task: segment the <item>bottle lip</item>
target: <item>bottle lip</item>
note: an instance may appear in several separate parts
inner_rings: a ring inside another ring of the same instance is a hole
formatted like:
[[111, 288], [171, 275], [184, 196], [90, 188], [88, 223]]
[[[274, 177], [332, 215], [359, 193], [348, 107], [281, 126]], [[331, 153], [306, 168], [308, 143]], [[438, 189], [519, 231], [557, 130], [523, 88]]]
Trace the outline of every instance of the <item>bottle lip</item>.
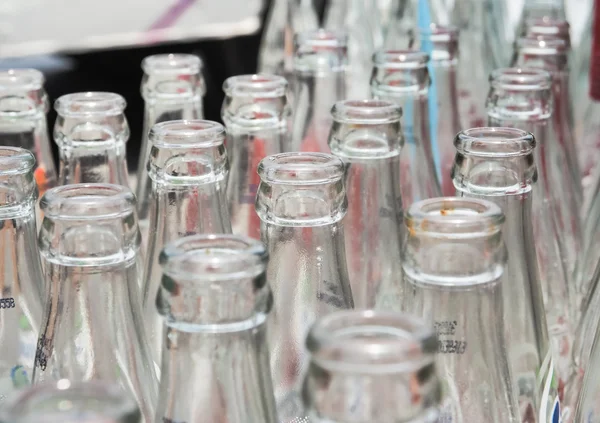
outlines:
[[458, 41], [459, 34], [459, 30], [457, 27], [449, 25], [448, 26], [432, 23], [426, 27], [419, 27], [417, 30], [420, 37], [428, 37], [430, 41], [440, 43], [445, 42], [449, 43], [450, 42]]
[[204, 120], [175, 120], [158, 123], [154, 125], [149, 132], [149, 137], [154, 147], [173, 148], [208, 148], [223, 145], [226, 133], [224, 126], [214, 121]]
[[399, 122], [402, 116], [402, 108], [394, 103], [388, 101], [371, 99], [365, 100], [346, 100], [335, 103], [331, 111], [334, 120], [354, 124], [372, 124], [374, 125]]
[[506, 158], [530, 155], [533, 151], [536, 144], [534, 136], [530, 133], [516, 128], [498, 127], [482, 127], [480, 128], [473, 128], [462, 131], [457, 134], [454, 141], [454, 145], [458, 152], [465, 155], [483, 157]]
[[4, 71], [0, 71], [0, 96], [5, 91], [31, 91], [43, 89], [43, 87], [45, 80], [43, 73], [35, 69], [26, 68], [24, 69], [9, 69]]
[[546, 17], [533, 17], [526, 20], [522, 36], [546, 36], [550, 37], [553, 36], [565, 40], [566, 42], [570, 42], [570, 25], [567, 20], [558, 18]]
[[277, 184], [305, 186], [310, 186], [322, 184], [327, 184], [341, 180], [344, 176], [344, 165], [342, 160], [333, 155], [324, 153], [314, 153], [293, 152], [289, 153], [282, 153], [268, 156], [259, 162], [258, 173], [262, 181], [271, 184]]
[[493, 88], [499, 88], [504, 90], [517, 91], [533, 91], [550, 90], [552, 85], [552, 77], [550, 73], [541, 69], [522, 67], [516, 67], [512, 68], [502, 68], [493, 71], [490, 76], [490, 83]]
[[82, 92], [64, 95], [55, 100], [54, 107], [59, 116], [72, 118], [85, 117], [108, 116], [115, 116], [123, 114], [126, 107], [126, 101], [121, 95], [109, 92]]
[[223, 84], [223, 90], [226, 95], [232, 97], [248, 97], [273, 98], [282, 97], [286, 95], [288, 84], [287, 80], [283, 77], [275, 75], [265, 74], [250, 74], [244, 75], [233, 76], [226, 79]]
[[16, 175], [25, 174], [31, 172], [35, 166], [36, 163], [35, 156], [28, 150], [18, 147], [0, 146], [0, 176]]
[[142, 61], [141, 66], [143, 70], [146, 74], [163, 74], [194, 75], [200, 73], [203, 66], [203, 62], [198, 56], [190, 54], [158, 54], [145, 57]]
[[204, 281], [230, 280], [255, 277], [265, 272], [268, 258], [268, 253], [264, 245], [259, 241], [245, 236], [221, 234], [186, 236], [166, 245], [160, 253], [159, 262], [165, 274], [177, 280]]
[[518, 53], [533, 56], [563, 56], [567, 55], [568, 49], [568, 43], [563, 39], [555, 37], [546, 37], [539, 35], [528, 35], [519, 38], [516, 42]]
[[424, 52], [416, 50], [388, 50], [377, 52], [373, 55], [372, 60], [375, 66], [390, 69], [417, 69], [426, 68], [429, 61], [429, 55]]
[[457, 197], [439, 197], [420, 201], [412, 204], [405, 213], [405, 224], [408, 229], [409, 236], [423, 235], [448, 239], [462, 239], [479, 238], [483, 236], [489, 236], [499, 232], [505, 219], [504, 215], [499, 206], [492, 202], [480, 199]]
[[75, 184], [56, 187], [46, 191], [40, 202], [40, 206], [45, 218], [52, 218], [64, 220], [92, 220], [118, 218], [135, 214], [136, 201], [134, 195], [128, 187], [112, 184], [90, 183], [92, 184]]
[[373, 374], [406, 373], [416, 371], [434, 362], [437, 349], [437, 339], [433, 329], [417, 318], [401, 313], [367, 310], [344, 310], [332, 313], [318, 320], [309, 331], [306, 341], [306, 346], [313, 362], [324, 368], [335, 371], [354, 373]]
[[346, 48], [348, 41], [348, 37], [347, 33], [339, 31], [334, 31], [323, 29], [318, 29], [316, 30], [310, 30], [297, 33], [294, 37], [294, 43], [296, 51], [304, 49], [310, 50], [316, 52], [320, 50], [331, 50], [341, 48]]

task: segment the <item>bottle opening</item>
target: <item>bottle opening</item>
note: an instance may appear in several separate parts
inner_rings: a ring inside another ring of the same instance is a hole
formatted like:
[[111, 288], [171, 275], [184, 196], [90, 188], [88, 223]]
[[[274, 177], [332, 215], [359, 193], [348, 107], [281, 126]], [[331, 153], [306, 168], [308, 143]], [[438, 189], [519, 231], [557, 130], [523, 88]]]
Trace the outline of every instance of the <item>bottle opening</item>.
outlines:
[[5, 176], [25, 174], [31, 172], [36, 162], [34, 155], [30, 151], [17, 147], [0, 146], [0, 178]]
[[29, 91], [36, 91], [42, 89], [45, 79], [42, 73], [34, 69], [12, 69], [4, 71], [0, 71], [0, 96], [4, 95], [4, 91], [17, 92], [21, 92], [25, 93]]
[[570, 26], [567, 20], [548, 17], [534, 17], [529, 19], [527, 18], [522, 36], [530, 36], [555, 37], [564, 40], [570, 47]]
[[568, 45], [563, 39], [552, 37], [544, 37], [540, 35], [530, 35], [518, 39], [516, 43], [519, 54], [530, 56], [566, 56], [568, 49]]
[[427, 54], [423, 52], [414, 50], [387, 50], [389, 51], [378, 52], [373, 55], [373, 62], [376, 67], [381, 67], [387, 69], [402, 69], [400, 70], [426, 68], [429, 58]]
[[287, 81], [284, 77], [264, 74], [255, 74], [253, 75], [246, 75], [234, 76], [226, 79], [223, 85], [223, 90], [227, 96], [234, 97], [272, 98], [282, 97], [286, 95], [288, 85]]
[[533, 135], [525, 131], [513, 128], [492, 127], [469, 129], [458, 133], [454, 141], [454, 145], [458, 152], [463, 154], [483, 157], [490, 156], [497, 158], [508, 158], [516, 156], [523, 156], [532, 154], [535, 146], [535, 139]]
[[316, 72], [318, 73], [339, 72], [344, 70], [347, 63], [347, 34], [334, 32], [321, 29], [316, 31], [309, 31], [296, 34], [295, 39], [294, 70], [297, 72]]
[[347, 100], [338, 102], [334, 105], [331, 112], [334, 120], [341, 122], [352, 124], [378, 125], [381, 124], [399, 122], [402, 116], [402, 109], [393, 103], [381, 100]]
[[421, 51], [428, 52], [431, 56], [430, 58], [432, 62], [455, 60], [458, 56], [458, 48], [459, 30], [454, 27], [449, 27], [439, 26], [435, 24], [430, 24], [430, 26], [425, 28], [419, 28], [417, 34], [417, 43]]
[[454, 41], [458, 41], [459, 30], [455, 27], [451, 26], [441, 26], [433, 23], [426, 27], [422, 27], [418, 28], [418, 33], [420, 37], [424, 37], [434, 42], [444, 43], [448, 43]]
[[202, 60], [197, 56], [189, 54], [161, 54], [159, 55], [152, 55], [144, 58], [141, 65], [143, 70], [146, 74], [167, 74], [188, 75], [192, 75], [200, 73], [202, 66]]
[[158, 123], [151, 128], [149, 136], [153, 146], [168, 148], [206, 148], [223, 145], [225, 137], [225, 131], [224, 126], [216, 122], [205, 120], [177, 120]]
[[86, 118], [95, 117], [114, 116], [123, 114], [126, 106], [126, 102], [124, 98], [118, 94], [105, 92], [86, 92], [80, 93], [68, 94], [60, 97], [56, 101], [54, 107], [57, 113], [61, 116], [67, 118]]
[[373, 57], [374, 69], [371, 80], [371, 87], [375, 96], [413, 95], [427, 90], [429, 83], [429, 76], [427, 68], [429, 57], [426, 53], [418, 51], [408, 50], [398, 50], [396, 51], [388, 51], [376, 53]]
[[493, 71], [489, 79], [493, 88], [500, 88], [504, 90], [515, 91], [526, 91], [550, 90], [552, 83], [552, 78], [549, 72], [540, 69], [528, 68], [504, 68]]
[[283, 153], [269, 156], [262, 160], [259, 165], [258, 170], [259, 175], [262, 181], [271, 184], [301, 185], [310, 186], [324, 184], [328, 184], [342, 180], [344, 176], [344, 166], [342, 161], [333, 155], [321, 153]]

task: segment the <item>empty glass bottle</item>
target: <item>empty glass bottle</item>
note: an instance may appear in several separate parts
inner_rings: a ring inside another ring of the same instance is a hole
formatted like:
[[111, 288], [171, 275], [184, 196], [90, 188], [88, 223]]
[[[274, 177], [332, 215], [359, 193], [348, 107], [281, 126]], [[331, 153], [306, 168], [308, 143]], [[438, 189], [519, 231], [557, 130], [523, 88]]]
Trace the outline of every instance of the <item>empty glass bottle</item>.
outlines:
[[159, 254], [167, 243], [186, 235], [220, 233], [232, 233], [225, 194], [228, 172], [228, 162], [224, 145], [225, 133], [223, 126], [215, 122], [198, 120], [194, 121], [170, 121], [157, 124], [150, 130], [149, 139], [151, 150], [147, 165], [152, 182], [149, 221], [149, 240], [142, 293], [144, 312], [144, 320], [147, 327], [155, 362], [159, 364], [163, 342], [163, 320], [156, 311], [156, 295], [160, 286], [162, 274], [159, 264]]
[[[532, 135], [519, 129], [503, 128], [479, 128], [466, 130], [458, 134], [454, 142], [457, 152], [452, 176], [458, 196], [483, 199], [496, 203], [503, 211], [505, 218], [502, 233], [508, 252], [508, 260], [502, 278], [504, 325], [512, 374], [515, 379], [522, 421], [528, 421], [528, 416], [535, 414], [543, 400], [544, 393], [537, 384], [538, 378], [546, 377], [538, 371], [545, 367], [552, 354], [559, 363], [559, 388], [563, 387], [570, 374], [573, 326], [571, 322], [564, 283], [557, 283], [550, 277], [542, 281], [539, 277], [532, 219], [532, 207], [543, 208], [543, 201], [535, 185], [537, 181], [537, 172], [534, 160], [535, 139]], [[550, 329], [554, 350], [549, 349], [547, 318], [549, 319]], [[544, 313], [544, 298], [546, 306]]]
[[37, 236], [35, 207], [38, 193], [34, 177], [35, 159], [32, 153], [22, 148], [1, 146], [0, 152], [0, 315], [0, 405], [11, 392], [30, 384], [34, 361], [37, 338], [42, 315], [43, 277], [36, 241]]
[[353, 302], [348, 276], [344, 247], [344, 231], [342, 221], [347, 209], [347, 202], [344, 179], [344, 166], [341, 160], [331, 155], [320, 153], [286, 153], [266, 157], [261, 161], [258, 171], [261, 178], [256, 201], [256, 210], [263, 223], [262, 230], [262, 239], [267, 246], [270, 258], [267, 270], [267, 278], [274, 294], [274, 311], [269, 323], [268, 334], [272, 377], [280, 422], [304, 418], [303, 408], [300, 400], [301, 378], [308, 366], [308, 357], [304, 344], [307, 332], [316, 319], [335, 310], [353, 308]]
[[528, 20], [534, 18], [545, 18], [564, 19], [566, 18], [565, 7], [565, 0], [525, 0], [523, 7], [519, 24], [517, 30], [517, 34], [521, 34], [526, 33], [524, 29]]
[[332, 121], [330, 113], [330, 109], [335, 102], [346, 99], [347, 35], [323, 30], [299, 33], [295, 38], [294, 71], [294, 116], [292, 127], [291, 144], [288, 151], [323, 152], [329, 152], [327, 140]]
[[59, 185], [82, 183], [108, 183], [128, 186], [128, 177], [125, 144], [129, 137], [130, 131], [124, 112], [126, 105], [125, 99], [118, 94], [101, 92], [87, 92], [63, 95], [56, 100], [54, 107], [58, 115], [54, 129], [54, 138], [59, 148], [60, 165], [59, 176]]
[[0, 71], [0, 145], [19, 147], [27, 149], [35, 155], [35, 166], [34, 175], [41, 196], [47, 189], [57, 185], [57, 174], [52, 155], [46, 119], [46, 114], [48, 110], [48, 98], [44, 88], [44, 77], [42, 73], [33, 69], [13, 69], [5, 71]]
[[389, 422], [422, 423], [433, 423], [438, 421], [442, 387], [435, 363], [435, 354], [437, 350], [437, 339], [432, 329], [419, 320], [405, 314], [363, 310], [335, 312], [318, 320], [309, 332], [306, 343], [310, 356], [310, 366], [305, 378], [303, 398], [311, 423], [385, 423]]
[[40, 203], [44, 218], [39, 240], [46, 281], [46, 300], [36, 355], [33, 382], [38, 383], [64, 378], [77, 382], [92, 380], [101, 380], [117, 383], [135, 397], [145, 422], [152, 422], [157, 395], [157, 379], [145, 333], [139, 292], [138, 279], [140, 237], [137, 222], [135, 198], [132, 192], [123, 186], [108, 184], [75, 184], [50, 189], [43, 197]]
[[291, 114], [291, 109], [286, 95], [287, 83], [283, 77], [267, 75], [244, 75], [227, 78], [223, 86], [225, 97], [222, 109], [222, 118], [227, 128], [228, 144], [232, 153], [231, 170], [227, 183], [227, 198], [234, 233], [246, 235], [260, 240], [260, 220], [254, 209], [254, 205], [259, 179], [257, 171], [259, 162], [268, 155], [280, 153], [289, 149], [287, 121]]
[[382, 308], [399, 310], [402, 293], [402, 279], [400, 263], [401, 228], [402, 222], [402, 199], [400, 191], [400, 154], [403, 142], [400, 121], [402, 112], [400, 107], [386, 101], [377, 100], [346, 101], [336, 103], [332, 110], [333, 124], [329, 139], [331, 152], [346, 163], [346, 186], [348, 201], [348, 211], [345, 220], [345, 248], [354, 303], [356, 308]]
[[140, 423], [141, 414], [134, 400], [117, 385], [99, 381], [77, 382], [72, 382], [67, 379], [61, 379], [54, 383], [41, 384], [30, 388], [9, 401], [7, 405], [0, 413], [0, 422], [5, 423]]
[[141, 93], [144, 100], [144, 120], [140, 153], [138, 160], [136, 194], [139, 220], [142, 237], [142, 248], [145, 248], [148, 236], [148, 222], [150, 210], [150, 192], [152, 183], [146, 165], [151, 147], [148, 141], [148, 134], [153, 125], [165, 121], [203, 119], [203, 108], [202, 99], [206, 90], [202, 72], [203, 65], [201, 60], [198, 56], [187, 54], [161, 54], [146, 57], [142, 62], [142, 68], [144, 73], [141, 85]]
[[407, 206], [418, 200], [433, 197], [440, 195], [440, 188], [436, 176], [435, 167], [431, 150], [428, 104], [428, 91], [430, 79], [427, 67], [429, 56], [422, 52], [409, 50], [377, 52], [373, 57], [374, 65], [371, 81], [371, 89], [374, 98], [390, 101], [402, 107], [403, 113], [403, 132], [405, 143], [400, 160], [400, 176], [403, 205]]
[[160, 256], [163, 276], [156, 303], [165, 323], [164, 348], [162, 359], [161, 386], [155, 422], [218, 422], [243, 423], [252, 422], [277, 423], [277, 419], [269, 366], [269, 354], [266, 339], [267, 319], [273, 305], [272, 294], [265, 276], [267, 257], [266, 249], [260, 242], [249, 238], [229, 235], [195, 235], [182, 238], [166, 246]]

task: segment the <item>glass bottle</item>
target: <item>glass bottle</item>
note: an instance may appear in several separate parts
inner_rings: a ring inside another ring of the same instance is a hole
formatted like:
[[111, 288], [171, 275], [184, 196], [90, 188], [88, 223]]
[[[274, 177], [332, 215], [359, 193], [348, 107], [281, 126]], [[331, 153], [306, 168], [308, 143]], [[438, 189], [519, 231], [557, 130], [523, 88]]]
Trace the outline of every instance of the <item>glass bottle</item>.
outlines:
[[419, 320], [405, 314], [367, 310], [352, 310], [335, 312], [318, 320], [309, 332], [306, 343], [310, 356], [310, 366], [305, 378], [303, 396], [308, 415], [311, 423], [385, 423], [390, 422], [419, 423], [431, 423], [438, 422], [442, 385], [435, 363], [435, 354], [437, 350], [437, 339], [432, 329]]
[[41, 384], [30, 388], [12, 399], [0, 413], [0, 422], [7, 423], [139, 423], [141, 418], [139, 409], [131, 397], [123, 392], [118, 385], [99, 381], [77, 382], [72, 382], [67, 379], [61, 379], [54, 383]]
[[274, 299], [274, 308], [268, 329], [271, 369], [280, 422], [304, 418], [303, 409], [300, 399], [301, 378], [308, 366], [308, 355], [304, 345], [307, 332], [316, 319], [337, 310], [353, 308], [353, 303], [347, 268], [344, 246], [343, 218], [348, 210], [344, 179], [344, 166], [341, 160], [332, 155], [320, 153], [285, 153], [266, 157], [261, 161], [258, 171], [261, 178], [256, 201], [256, 210], [262, 222], [262, 239], [267, 247], [270, 258], [267, 269], [267, 279], [273, 291]]
[[48, 190], [40, 202], [44, 218], [39, 240], [46, 281], [46, 298], [33, 374], [33, 383], [39, 383], [64, 378], [76, 382], [99, 380], [117, 383], [134, 396], [146, 423], [152, 422], [157, 395], [157, 379], [145, 333], [139, 292], [138, 279], [140, 237], [137, 222], [135, 197], [127, 187], [110, 184], [72, 184]]
[[543, 18], [566, 19], [565, 6], [565, 0], [525, 0], [524, 3], [520, 20], [517, 30], [517, 34], [523, 34], [528, 19]]
[[280, 153], [289, 149], [287, 121], [291, 115], [291, 110], [287, 96], [287, 83], [284, 77], [268, 75], [242, 75], [228, 78], [223, 85], [225, 98], [222, 109], [222, 118], [227, 128], [228, 144], [232, 152], [231, 169], [227, 184], [227, 198], [234, 233], [248, 236], [260, 240], [260, 220], [254, 209], [254, 205], [259, 179], [257, 171], [259, 162], [268, 155]]
[[195, 235], [182, 238], [166, 246], [160, 256], [163, 275], [156, 303], [165, 325], [160, 396], [155, 422], [245, 423], [250, 422], [277, 423], [277, 418], [269, 367], [269, 355], [266, 339], [267, 320], [273, 304], [272, 294], [266, 279], [267, 254], [264, 246], [258, 241], [244, 237], [228, 235]]
[[48, 189], [56, 185], [57, 181], [57, 174], [55, 165], [53, 160], [46, 119], [46, 114], [48, 110], [48, 98], [44, 88], [44, 77], [42, 73], [33, 69], [12, 69], [0, 72], [0, 145], [25, 148], [33, 153], [35, 157], [34, 175], [41, 196]]
[[60, 185], [83, 183], [110, 183], [128, 187], [128, 177], [125, 146], [130, 134], [128, 123], [124, 113], [126, 105], [125, 99], [118, 94], [102, 92], [87, 92], [63, 95], [56, 100], [54, 107], [58, 115], [54, 129], [54, 139], [58, 146], [60, 160], [59, 181]]
[[[570, 374], [573, 324], [571, 324], [564, 283], [553, 284], [554, 280], [550, 276], [542, 281], [539, 277], [532, 219], [532, 206], [543, 207], [543, 201], [537, 190], [537, 170], [534, 160], [535, 138], [523, 130], [508, 128], [477, 128], [459, 132], [454, 142], [457, 152], [452, 176], [459, 197], [486, 199], [500, 206], [505, 216], [505, 223], [502, 230], [503, 239], [508, 251], [508, 259], [502, 278], [504, 320], [511, 372], [515, 380], [521, 413], [521, 421], [527, 421], [528, 415], [534, 414], [544, 402], [543, 393], [537, 383], [537, 379], [546, 376], [538, 372], [552, 356], [559, 362], [558, 388], [562, 389]], [[551, 351], [548, 335], [547, 318], [549, 322], [553, 347]]]
[[418, 28], [417, 33], [417, 43], [420, 50], [426, 52], [431, 58], [428, 65], [431, 82], [429, 89], [428, 103], [431, 148], [439, 182], [443, 195], [451, 196], [455, 194], [455, 191], [451, 175], [454, 157], [454, 149], [450, 140], [460, 131], [461, 127], [458, 99], [458, 92], [457, 77], [459, 48], [458, 44], [459, 34], [457, 29], [452, 27], [443, 27], [433, 24], [426, 28]]
[[144, 119], [140, 155], [138, 159], [136, 193], [140, 229], [142, 236], [142, 249], [146, 248], [148, 236], [148, 222], [150, 210], [150, 193], [152, 183], [145, 166], [147, 162], [151, 147], [148, 140], [149, 130], [156, 124], [164, 121], [204, 119], [202, 99], [206, 89], [202, 73], [203, 65], [201, 59], [197, 56], [189, 54], [160, 54], [146, 57], [141, 64], [144, 73], [141, 84], [141, 93], [144, 100]]
[[195, 121], [168, 121], [157, 124], [150, 130], [149, 139], [151, 150], [147, 165], [152, 182], [152, 188], [150, 193], [149, 236], [142, 292], [145, 322], [154, 356], [155, 362], [159, 364], [163, 342], [163, 320], [156, 310], [156, 294], [159, 290], [162, 274], [159, 264], [160, 252], [166, 244], [183, 236], [195, 234], [231, 233], [231, 225], [228, 214], [225, 193], [228, 174], [228, 162], [224, 145], [225, 133], [223, 126], [215, 122], [197, 120]]
[[355, 308], [371, 308], [399, 310], [402, 293], [402, 280], [400, 262], [400, 253], [402, 218], [402, 199], [400, 191], [399, 159], [403, 142], [400, 121], [402, 113], [401, 108], [387, 101], [375, 100], [360, 101], [348, 100], [336, 103], [332, 109], [333, 124], [329, 139], [329, 145], [333, 154], [343, 160], [346, 166], [346, 188], [348, 200], [348, 209], [345, 221], [345, 249]]
[[400, 160], [400, 178], [403, 203], [405, 207], [420, 199], [431, 198], [440, 195], [440, 187], [436, 177], [435, 167], [431, 151], [428, 101], [428, 91], [430, 83], [430, 78], [427, 67], [429, 59], [428, 55], [422, 52], [409, 50], [377, 52], [373, 57], [374, 67], [371, 79], [371, 89], [373, 97], [377, 99], [390, 101], [400, 106], [403, 111], [403, 134], [405, 141]]
[[295, 38], [294, 71], [294, 116], [292, 125], [291, 144], [288, 151], [321, 152], [330, 152], [327, 143], [328, 133], [332, 124], [330, 110], [334, 103], [346, 99], [347, 35], [343, 34], [322, 30], [307, 32], [297, 34]]
[[[506, 342], [503, 315], [502, 275], [506, 261], [506, 249], [502, 239], [501, 227], [504, 219], [501, 209], [495, 204], [485, 200], [445, 197], [420, 201], [410, 206], [405, 215], [405, 222], [408, 232], [403, 251], [403, 266], [406, 283], [405, 307], [407, 312], [423, 319], [434, 327], [438, 335], [437, 364], [441, 376], [445, 396], [439, 422], [521, 422], [511, 374], [509, 353]], [[540, 389], [546, 389], [551, 380], [546, 379]], [[549, 411], [542, 406], [543, 416]], [[551, 422], [544, 418], [536, 421]]]
[[42, 293], [44, 280], [36, 240], [37, 234], [35, 208], [38, 192], [34, 177], [35, 159], [32, 153], [22, 148], [0, 146], [0, 265], [1, 269], [0, 292], [0, 405], [14, 391], [30, 384], [34, 361], [37, 338], [42, 314]]

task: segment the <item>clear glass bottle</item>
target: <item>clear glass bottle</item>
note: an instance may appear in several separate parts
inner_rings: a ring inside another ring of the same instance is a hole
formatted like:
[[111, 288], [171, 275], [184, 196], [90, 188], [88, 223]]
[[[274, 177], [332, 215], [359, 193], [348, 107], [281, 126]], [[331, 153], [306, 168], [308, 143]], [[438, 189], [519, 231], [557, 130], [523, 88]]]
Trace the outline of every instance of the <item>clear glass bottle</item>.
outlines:
[[435, 354], [437, 350], [437, 339], [432, 329], [419, 320], [405, 314], [365, 310], [335, 312], [318, 320], [309, 332], [306, 343], [310, 356], [310, 366], [305, 379], [303, 397], [310, 423], [387, 423], [392, 422], [415, 423], [438, 423], [442, 386], [435, 363]]
[[260, 240], [260, 220], [254, 209], [254, 205], [259, 179], [257, 171], [259, 162], [268, 155], [280, 153], [289, 149], [289, 140], [287, 124], [291, 111], [287, 96], [287, 83], [284, 77], [268, 75], [242, 75], [228, 78], [223, 85], [225, 97], [222, 109], [222, 117], [227, 129], [228, 144], [232, 152], [231, 169], [227, 184], [227, 198], [234, 233], [248, 236]]
[[149, 130], [157, 123], [174, 120], [186, 120], [203, 119], [203, 96], [206, 90], [205, 83], [202, 72], [203, 66], [201, 59], [197, 56], [189, 54], [160, 54], [146, 57], [142, 62], [141, 66], [144, 72], [141, 84], [141, 93], [144, 100], [144, 119], [140, 155], [138, 159], [136, 193], [140, 229], [142, 236], [142, 249], [146, 248], [148, 235], [148, 222], [150, 210], [150, 193], [152, 184], [146, 165], [151, 149], [148, 139]]
[[373, 97], [377, 99], [390, 101], [400, 106], [403, 111], [403, 134], [405, 142], [400, 161], [400, 171], [401, 191], [404, 208], [418, 200], [440, 196], [440, 187], [437, 180], [434, 162], [431, 150], [429, 116], [429, 109], [428, 91], [430, 83], [430, 76], [427, 68], [429, 56], [423, 52], [408, 50], [377, 52], [373, 57], [374, 67], [371, 79], [371, 89]]
[[517, 34], [523, 34], [526, 24], [529, 19], [542, 18], [566, 19], [565, 6], [565, 0], [525, 0], [523, 6], [521, 17], [517, 30]]
[[32, 153], [22, 148], [1, 146], [0, 151], [0, 265], [1, 269], [0, 288], [0, 364], [0, 405], [14, 391], [30, 384], [34, 362], [37, 338], [42, 314], [43, 285], [44, 281], [36, 240], [37, 235], [35, 207], [38, 193], [34, 177], [35, 159]]
[[327, 143], [328, 134], [332, 123], [330, 111], [333, 104], [346, 98], [347, 37], [344, 33], [336, 33], [322, 30], [298, 33], [295, 38], [294, 71], [294, 116], [292, 125], [291, 144], [288, 151], [321, 152], [330, 152]]
[[[565, 300], [564, 284], [552, 284], [553, 279], [544, 279], [544, 286], [539, 276], [532, 217], [532, 206], [543, 207], [543, 199], [539, 198], [536, 185], [538, 175], [534, 158], [535, 140], [533, 135], [519, 129], [505, 128], [477, 128], [459, 132], [454, 142], [457, 152], [452, 176], [459, 197], [486, 199], [500, 206], [505, 216], [505, 223], [502, 230], [503, 239], [508, 251], [508, 260], [502, 278], [504, 320], [511, 370], [516, 383], [516, 391], [521, 412], [521, 421], [528, 421], [528, 415], [534, 414], [545, 401], [537, 383], [538, 378], [546, 377], [538, 371], [546, 367], [544, 363], [553, 356], [558, 363], [558, 387], [562, 388], [570, 376], [573, 326], [570, 317], [568, 304]], [[549, 344], [547, 317], [549, 321], [553, 350]]]
[[304, 418], [300, 397], [302, 378], [308, 366], [308, 355], [304, 345], [307, 332], [316, 319], [337, 310], [353, 308], [353, 303], [344, 248], [344, 232], [342, 220], [347, 210], [343, 162], [334, 156], [321, 153], [285, 153], [266, 157], [261, 161], [258, 171], [261, 178], [256, 201], [256, 210], [262, 222], [262, 239], [267, 247], [270, 258], [267, 270], [267, 279], [273, 291], [274, 299], [274, 310], [269, 321], [268, 334], [272, 377], [280, 422]]
[[157, 379], [144, 328], [138, 281], [140, 235], [137, 223], [135, 197], [127, 187], [110, 184], [74, 184], [50, 189], [43, 197], [40, 203], [44, 218], [39, 237], [39, 244], [45, 271], [46, 287], [45, 311], [43, 315], [33, 374], [33, 383], [39, 383], [64, 378], [76, 382], [99, 380], [117, 383], [134, 396], [146, 423], [153, 421], [157, 394]]
[[[501, 233], [504, 216], [498, 205], [483, 200], [445, 197], [420, 201], [410, 206], [405, 215], [405, 222], [408, 232], [403, 251], [403, 268], [407, 285], [404, 301], [407, 312], [423, 319], [434, 327], [438, 335], [437, 364], [443, 383], [445, 397], [439, 422], [521, 422], [511, 374], [509, 350], [506, 343], [503, 316], [502, 276], [507, 256]], [[550, 380], [544, 380], [539, 389], [545, 389]], [[549, 411], [543, 406], [542, 414]], [[551, 422], [545, 418], [537, 421]]]
[[60, 185], [83, 183], [109, 183], [128, 187], [128, 176], [126, 158], [126, 143], [130, 134], [128, 123], [124, 113], [126, 105], [125, 99], [118, 94], [102, 92], [86, 92], [63, 95], [56, 100], [54, 107], [58, 115], [54, 129], [54, 139], [58, 146], [60, 160], [59, 181]]
[[32, 387], [10, 400], [4, 409], [0, 411], [0, 422], [5, 423], [140, 423], [141, 414], [134, 400], [117, 385], [100, 381], [72, 382], [67, 379], [61, 379], [54, 383], [43, 384]]
[[149, 235], [142, 292], [145, 322], [153, 351], [155, 361], [159, 366], [163, 342], [163, 320], [156, 310], [155, 298], [160, 286], [162, 274], [159, 262], [160, 252], [166, 244], [183, 236], [197, 234], [232, 233], [226, 201], [226, 187], [229, 169], [224, 143], [225, 131], [222, 125], [216, 122], [199, 120], [193, 121], [178, 121], [160, 122], [152, 128], [149, 135], [151, 150], [147, 165], [152, 182], [152, 188], [150, 194]]
[[402, 217], [402, 199], [400, 191], [400, 154], [403, 143], [400, 121], [402, 113], [401, 108], [390, 102], [378, 100], [366, 100], [360, 101], [349, 100], [336, 103], [332, 109], [333, 124], [329, 139], [329, 145], [333, 154], [343, 160], [346, 165], [346, 188], [348, 200], [348, 209], [345, 221], [345, 249], [355, 308], [371, 308], [399, 310], [402, 293], [402, 278], [400, 260]]
[[269, 354], [266, 339], [267, 320], [273, 305], [273, 297], [265, 276], [268, 255], [263, 244], [250, 238], [230, 235], [194, 235], [182, 238], [166, 246], [160, 256], [163, 276], [156, 304], [165, 324], [164, 345], [160, 394], [155, 422], [180, 422], [277, 423], [277, 418], [269, 367]]
[[48, 133], [46, 114], [48, 110], [48, 98], [44, 88], [44, 77], [42, 73], [33, 69], [11, 69], [4, 71], [0, 71], [0, 145], [25, 148], [33, 153], [35, 157], [34, 175], [41, 196], [48, 189], [54, 187], [57, 183], [57, 173], [52, 154]]

